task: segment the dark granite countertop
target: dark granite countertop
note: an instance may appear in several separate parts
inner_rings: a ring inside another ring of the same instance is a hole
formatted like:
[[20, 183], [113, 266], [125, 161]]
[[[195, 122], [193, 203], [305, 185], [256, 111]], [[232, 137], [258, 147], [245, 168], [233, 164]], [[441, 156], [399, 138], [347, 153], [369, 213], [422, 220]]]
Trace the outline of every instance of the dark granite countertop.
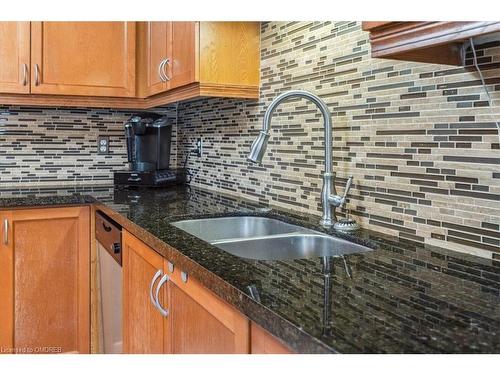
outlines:
[[[271, 217], [325, 231], [316, 225], [320, 218], [281, 210], [267, 211], [255, 203], [199, 189], [185, 187], [154, 190], [116, 190], [104, 185], [72, 188], [52, 188], [0, 189], [0, 209], [49, 205], [94, 204], [153, 248], [298, 352], [311, 353], [339, 352], [344, 353], [500, 353], [500, 262], [363, 230], [348, 239], [377, 248], [373, 251], [341, 257], [315, 258], [300, 260], [255, 261], [233, 256], [172, 226], [170, 222], [181, 219], [222, 215], [255, 215]], [[249, 287], [257, 288], [260, 302], [251, 297]]]

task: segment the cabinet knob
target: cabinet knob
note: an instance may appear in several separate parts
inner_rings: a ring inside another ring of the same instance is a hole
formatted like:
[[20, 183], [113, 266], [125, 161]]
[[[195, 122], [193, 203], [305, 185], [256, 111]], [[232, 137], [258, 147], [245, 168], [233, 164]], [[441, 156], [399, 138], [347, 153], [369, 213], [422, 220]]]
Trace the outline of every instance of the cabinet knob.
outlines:
[[182, 271], [181, 274], [181, 280], [185, 283], [187, 283], [188, 279], [188, 275], [187, 273]]

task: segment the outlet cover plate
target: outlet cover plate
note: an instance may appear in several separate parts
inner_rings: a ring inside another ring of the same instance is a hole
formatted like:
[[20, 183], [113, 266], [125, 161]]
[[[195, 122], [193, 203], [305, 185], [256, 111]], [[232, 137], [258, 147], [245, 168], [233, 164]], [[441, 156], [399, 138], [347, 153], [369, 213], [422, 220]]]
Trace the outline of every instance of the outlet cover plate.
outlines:
[[98, 139], [98, 154], [105, 155], [105, 154], [109, 154], [109, 137], [107, 136], [99, 136]]

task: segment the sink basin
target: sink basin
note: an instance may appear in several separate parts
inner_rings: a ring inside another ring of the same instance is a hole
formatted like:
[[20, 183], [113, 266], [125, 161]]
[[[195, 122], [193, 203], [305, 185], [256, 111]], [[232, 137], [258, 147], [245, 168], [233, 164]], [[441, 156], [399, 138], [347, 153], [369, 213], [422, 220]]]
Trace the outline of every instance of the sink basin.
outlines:
[[298, 226], [286, 223], [282, 221], [270, 218], [250, 216], [233, 216], [231, 217], [226, 217], [186, 220], [173, 222], [172, 225], [189, 233], [205, 241], [210, 242], [226, 239], [257, 237], [279, 234], [297, 232], [314, 232], [314, 231]]
[[365, 252], [373, 249], [316, 231], [270, 218], [251, 216], [231, 216], [215, 218], [184, 220], [171, 223], [172, 225], [229, 253], [239, 257], [257, 260], [302, 259], [315, 257], [334, 256]]
[[216, 242], [212, 243], [216, 246], [234, 255], [245, 258], [259, 260], [301, 259], [316, 257], [335, 256], [370, 251], [370, 248], [327, 235], [313, 234], [285, 234], [281, 235], [258, 238]]

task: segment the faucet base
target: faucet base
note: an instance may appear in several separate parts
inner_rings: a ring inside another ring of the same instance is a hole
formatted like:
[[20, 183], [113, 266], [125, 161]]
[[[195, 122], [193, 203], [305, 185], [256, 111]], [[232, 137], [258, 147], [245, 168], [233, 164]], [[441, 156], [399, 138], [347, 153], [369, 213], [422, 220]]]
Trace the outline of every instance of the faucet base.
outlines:
[[354, 219], [350, 218], [343, 218], [334, 223], [334, 229], [343, 232], [352, 232], [356, 231], [360, 229], [360, 225]]
[[334, 223], [333, 220], [329, 219], [321, 219], [320, 221], [320, 225], [322, 225], [322, 226], [327, 228], [331, 227]]

